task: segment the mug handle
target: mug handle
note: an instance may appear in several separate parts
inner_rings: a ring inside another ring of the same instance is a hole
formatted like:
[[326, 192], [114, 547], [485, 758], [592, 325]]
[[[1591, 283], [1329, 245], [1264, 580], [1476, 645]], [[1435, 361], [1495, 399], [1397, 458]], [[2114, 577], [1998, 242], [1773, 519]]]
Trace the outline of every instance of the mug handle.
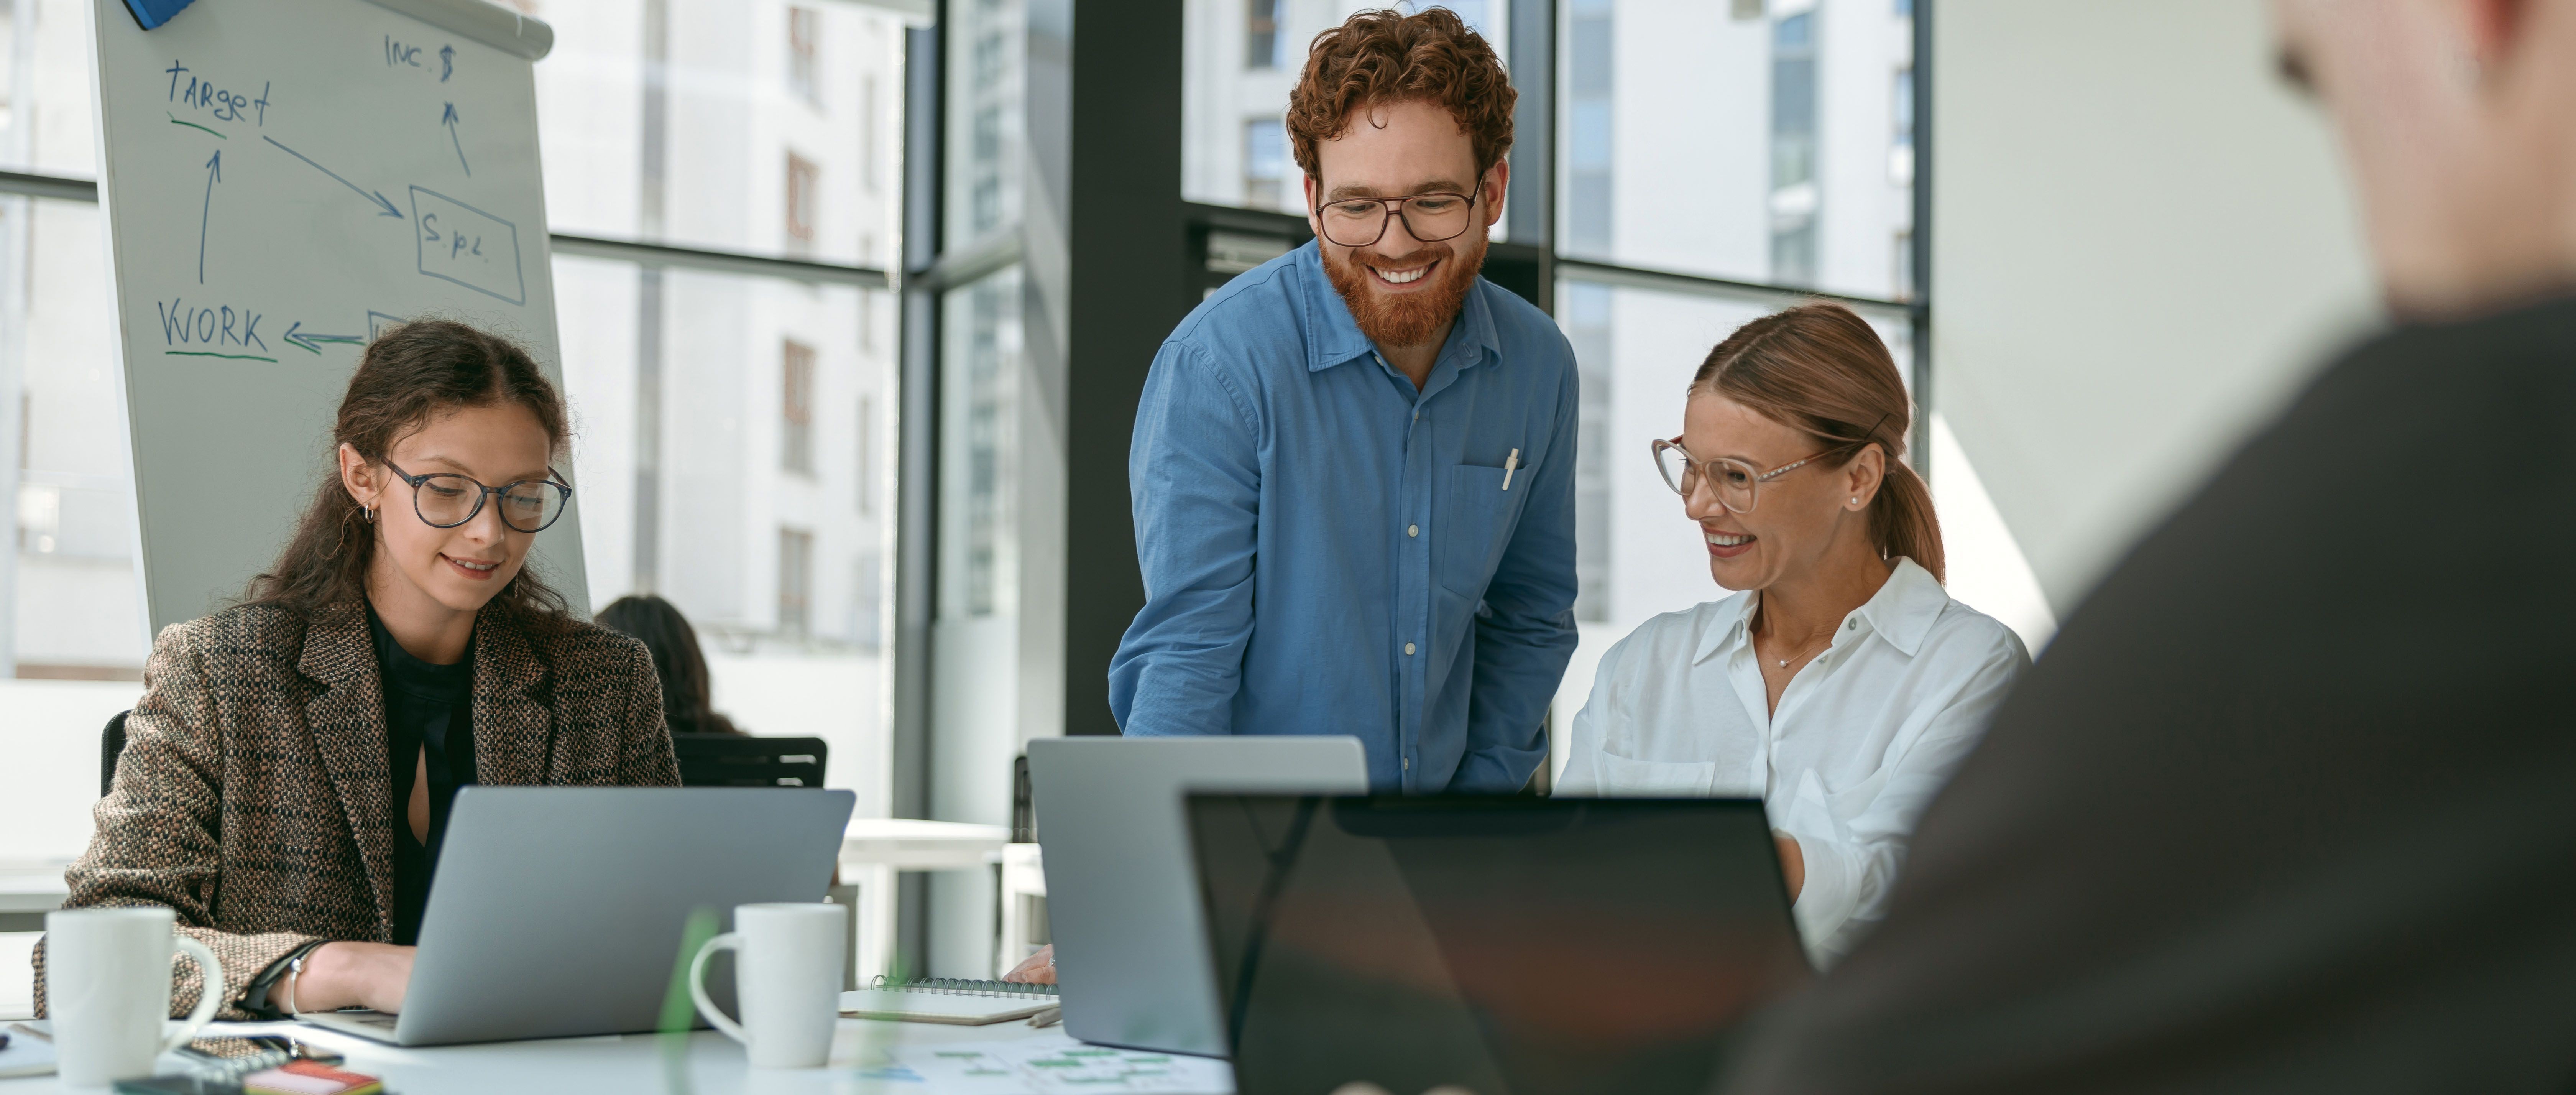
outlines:
[[718, 950], [731, 949], [739, 953], [744, 940], [741, 932], [727, 932], [708, 939], [696, 953], [689, 968], [688, 983], [697, 1010], [721, 1033], [746, 1046], [750, 1044], [748, 1033], [731, 1019], [724, 1015], [707, 994], [704, 984], [704, 969], [709, 958]]
[[203, 987], [197, 1002], [187, 1019], [165, 1039], [158, 1052], [168, 1053], [191, 1041], [212, 1020], [226, 996], [227, 988], [220, 961], [206, 944], [184, 934], [175, 934], [173, 939], [179, 951], [197, 965]]

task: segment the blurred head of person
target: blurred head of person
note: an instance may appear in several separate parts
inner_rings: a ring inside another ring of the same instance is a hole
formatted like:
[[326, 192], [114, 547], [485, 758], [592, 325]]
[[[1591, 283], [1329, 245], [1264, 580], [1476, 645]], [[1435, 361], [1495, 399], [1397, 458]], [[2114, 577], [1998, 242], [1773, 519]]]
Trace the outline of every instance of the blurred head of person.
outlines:
[[2366, 233], [2388, 304], [2401, 317], [2434, 318], [2486, 311], [2576, 287], [2576, 5], [2562, 0], [2274, 0], [2283, 74], [2318, 97], [2336, 124], [2357, 184]]
[[1389, 10], [1363, 11], [1315, 37], [1284, 119], [1295, 159], [1302, 169], [1306, 211], [1329, 277], [1364, 335], [1382, 346], [1418, 346], [1444, 336], [1477, 278], [1506, 188], [1516, 94], [1491, 45], [1445, 7], [1408, 15]]
[[1843, 568], [1882, 576], [1898, 556], [1910, 558], [1940, 581], [1946, 578], [1940, 530], [1925, 482], [1902, 461], [1911, 415], [1910, 400], [1888, 351], [1871, 326], [1846, 307], [1820, 303], [1797, 307], [1747, 323], [1710, 352], [1690, 384], [1680, 436], [1654, 444], [1659, 472], [1678, 493], [1706, 543], [1713, 579], [1727, 590], [1756, 590], [1815, 579]]
[[398, 633], [470, 622], [488, 604], [496, 602], [521, 623], [542, 624], [562, 620], [566, 601], [525, 566], [536, 533], [561, 516], [570, 492], [550, 466], [568, 444], [568, 430], [560, 396], [525, 350], [506, 339], [451, 320], [421, 320], [390, 329], [368, 345], [348, 383], [333, 424], [336, 472], [319, 487], [273, 568], [253, 581], [247, 600], [309, 613], [328, 605], [366, 598]]
[[677, 607], [655, 595], [628, 595], [613, 602], [597, 614], [594, 622], [642, 641], [649, 651], [661, 685], [667, 724], [673, 733], [741, 733], [729, 719], [711, 709], [708, 668], [694, 629]]

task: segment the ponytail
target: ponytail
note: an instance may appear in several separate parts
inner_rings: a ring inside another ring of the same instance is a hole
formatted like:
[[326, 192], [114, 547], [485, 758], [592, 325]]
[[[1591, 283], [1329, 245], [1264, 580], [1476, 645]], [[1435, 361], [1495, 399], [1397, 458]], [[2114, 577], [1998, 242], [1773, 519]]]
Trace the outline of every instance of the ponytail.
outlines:
[[1904, 461], [1913, 407], [1889, 352], [1870, 324], [1849, 309], [1833, 303], [1814, 303], [1785, 310], [1744, 325], [1713, 349], [1693, 377], [1692, 389], [1718, 393], [1779, 422], [1804, 431], [1834, 446], [1822, 459], [1830, 467], [1842, 467], [1868, 447], [1877, 445], [1886, 457], [1886, 471], [1869, 511], [1869, 534], [1883, 558], [1909, 557], [1939, 581], [1947, 582], [1940, 527], [1926, 482]]
[[1878, 493], [1870, 506], [1870, 535], [1884, 557], [1891, 559], [1902, 556], [1913, 560], [1940, 582], [1946, 583], [1946, 564], [1940, 527], [1926, 482], [1903, 460], [1890, 458]]

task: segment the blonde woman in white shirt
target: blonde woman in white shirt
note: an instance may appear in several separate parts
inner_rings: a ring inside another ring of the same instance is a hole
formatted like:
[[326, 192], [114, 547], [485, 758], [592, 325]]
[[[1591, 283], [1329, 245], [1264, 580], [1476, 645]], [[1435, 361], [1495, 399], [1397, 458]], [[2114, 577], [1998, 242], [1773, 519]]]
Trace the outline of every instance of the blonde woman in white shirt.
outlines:
[[1886, 347], [1863, 319], [1836, 304], [1806, 304], [1747, 324], [1712, 351], [1691, 384], [1680, 437], [1652, 444], [1658, 466], [1708, 547], [1712, 578], [1734, 595], [1649, 620], [1603, 656], [1589, 700], [1573, 722], [1571, 752], [1559, 795], [1758, 796], [1766, 801], [1801, 931], [1820, 964], [1840, 958], [1877, 919], [1917, 817], [1966, 753], [2029, 658], [2013, 631], [1947, 596], [1939, 526], [1924, 482], [1901, 461], [1910, 415], [1908, 397]]

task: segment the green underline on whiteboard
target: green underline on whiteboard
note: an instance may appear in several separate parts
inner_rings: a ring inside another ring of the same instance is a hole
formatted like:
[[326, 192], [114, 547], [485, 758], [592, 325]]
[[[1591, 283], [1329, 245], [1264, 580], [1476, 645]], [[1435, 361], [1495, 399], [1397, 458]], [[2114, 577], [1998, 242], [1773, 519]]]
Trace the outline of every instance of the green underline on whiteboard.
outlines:
[[227, 135], [205, 126], [175, 118], [175, 116], [169, 116], [171, 123], [198, 129], [216, 136], [220, 139], [228, 139]]
[[168, 356], [199, 356], [232, 359], [261, 361], [275, 363], [277, 359], [257, 355], [231, 354], [203, 351], [181, 351], [171, 350], [164, 353]]

